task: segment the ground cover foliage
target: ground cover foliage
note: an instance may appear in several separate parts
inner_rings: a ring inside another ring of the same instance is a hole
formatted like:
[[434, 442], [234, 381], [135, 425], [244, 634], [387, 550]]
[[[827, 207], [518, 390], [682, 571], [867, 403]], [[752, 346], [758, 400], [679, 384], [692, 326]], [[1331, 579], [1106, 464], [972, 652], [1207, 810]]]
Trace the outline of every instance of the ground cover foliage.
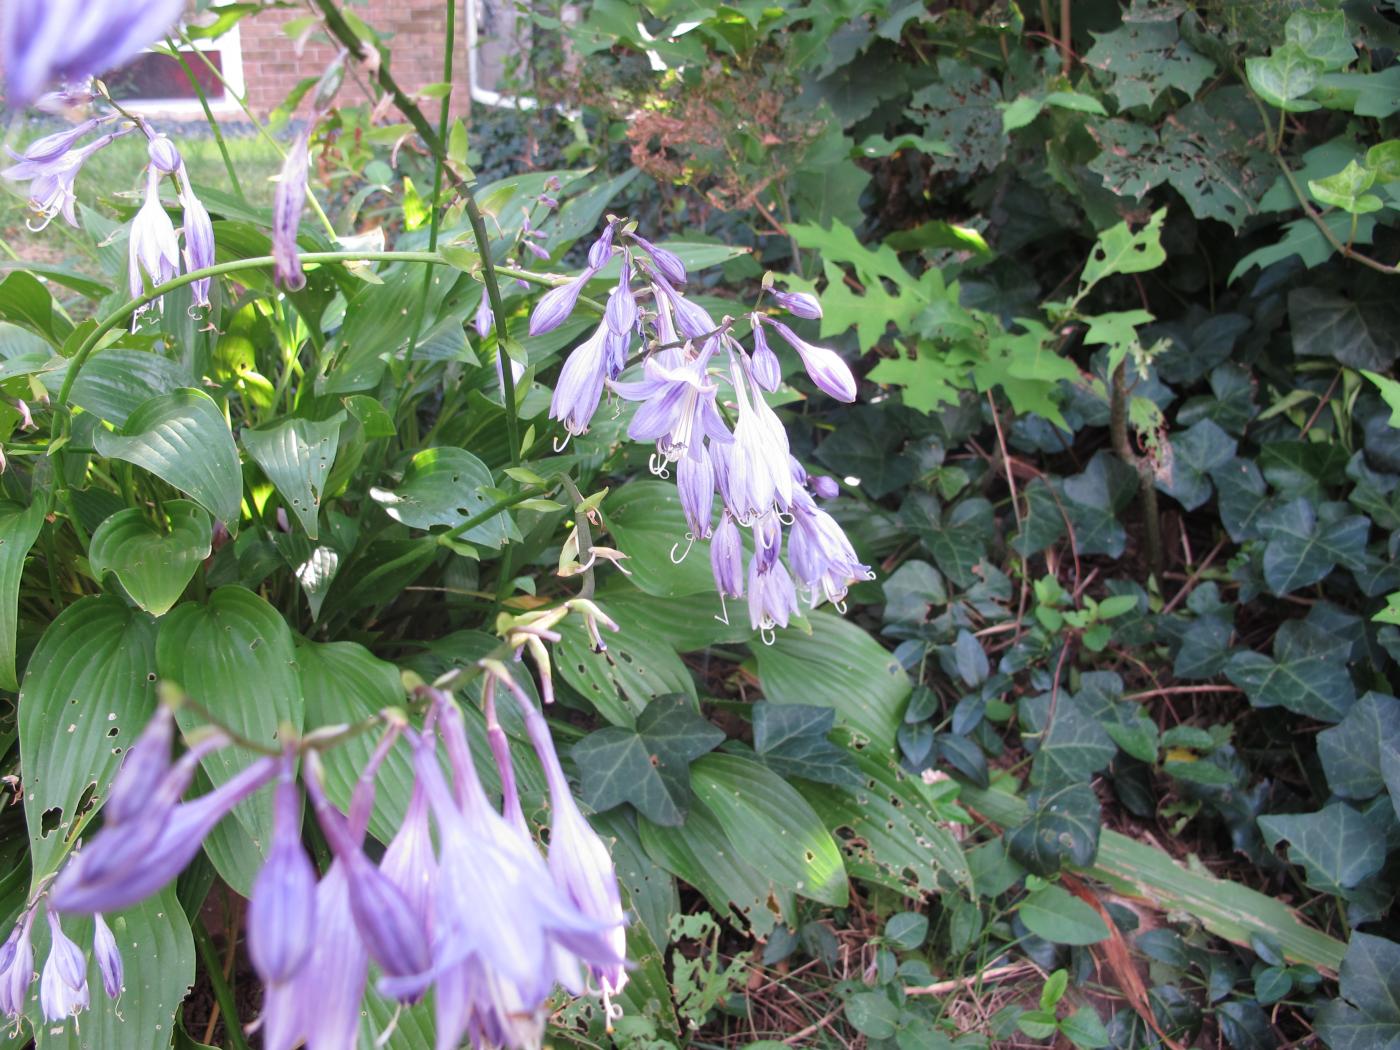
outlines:
[[[185, 287], [134, 331], [97, 328], [126, 304], [124, 235], [138, 204], [102, 180], [83, 196], [81, 252], [48, 234], [0, 284], [5, 504], [0, 507], [0, 684], [17, 697], [8, 733], [3, 899], [6, 926], [102, 817], [109, 784], [165, 679], [249, 737], [356, 722], [404, 702], [402, 671], [430, 681], [493, 651], [497, 618], [554, 605], [584, 588], [620, 629], [598, 654], [583, 622], [559, 625], [550, 720], [580, 797], [611, 846], [629, 912], [630, 979], [611, 1029], [595, 1002], [558, 1002], [549, 1038], [558, 1046], [1103, 1046], [1368, 1047], [1400, 1043], [1394, 899], [1400, 780], [1400, 569], [1400, 387], [1394, 380], [1400, 162], [1400, 15], [1391, 4], [694, 3], [594, 0], [576, 21], [537, 3], [512, 77], [546, 109], [447, 125], [445, 164], [491, 172], [476, 191], [502, 273], [576, 274], [607, 213], [635, 217], [691, 269], [691, 292], [717, 317], [749, 311], [765, 278], [822, 303], [799, 333], [840, 350], [862, 381], [855, 405], [824, 397], [785, 348], [777, 407], [801, 464], [840, 483], [827, 505], [877, 576], [764, 641], [735, 601], [723, 623], [703, 540], [678, 564], [688, 526], [673, 484], [648, 475], [648, 449], [626, 441], [627, 401], [557, 453], [548, 400], [564, 355], [598, 323], [587, 311], [549, 334], [528, 335], [537, 287], [508, 287], [502, 337], [479, 332], [482, 260], [461, 203], [412, 124], [346, 101], [326, 112], [313, 140], [313, 179], [332, 228], [302, 227], [303, 252], [378, 228], [396, 251], [434, 250], [441, 262], [328, 260], [285, 294], [255, 265], [215, 285], [213, 313], [192, 319]], [[120, 938], [162, 948], [127, 954], [127, 997], [65, 1026], [20, 1025], [9, 1045], [236, 1046], [262, 1005], [238, 941], [242, 909], [266, 841], [261, 809], [224, 821], [178, 885], [115, 921]], [[268, 254], [267, 197], [209, 161], [196, 172], [224, 263]], [[369, 835], [387, 844], [408, 803], [407, 760], [387, 766]], [[343, 804], [373, 745], [367, 737], [327, 753], [327, 793]], [[388, 1046], [431, 1045], [431, 1013], [420, 1006], [399, 1016]], [[548, 825], [544, 779], [521, 750], [520, 783], [532, 823]], [[495, 358], [502, 352], [524, 366], [509, 412]], [[390, 1025], [391, 1005], [369, 998], [362, 1043]], [[591, 545], [627, 556], [577, 571]], [[352, 32], [393, 55], [350, 6]], [[225, 28], [256, 7], [226, 4]]]

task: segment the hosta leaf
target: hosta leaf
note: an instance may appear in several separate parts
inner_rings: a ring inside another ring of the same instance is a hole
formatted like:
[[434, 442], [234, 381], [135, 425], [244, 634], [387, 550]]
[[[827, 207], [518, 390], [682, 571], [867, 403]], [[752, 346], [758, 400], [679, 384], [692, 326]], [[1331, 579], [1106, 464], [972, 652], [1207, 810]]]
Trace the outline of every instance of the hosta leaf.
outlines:
[[[73, 385], [70, 395], [72, 403], [120, 427], [124, 426], [129, 416], [154, 394], [168, 394], [190, 384], [188, 369], [158, 353], [116, 348], [97, 353], [85, 365]], [[64, 373], [56, 373], [46, 378], [56, 391]]]
[[128, 417], [120, 433], [99, 429], [93, 439], [98, 454], [130, 462], [147, 470], [191, 497], [236, 533], [243, 487], [238, 455], [229, 427], [215, 402], [200, 390], [184, 388], [148, 399]]
[[579, 770], [582, 798], [594, 810], [602, 811], [629, 802], [656, 824], [675, 826], [684, 823], [691, 798], [690, 765], [699, 757], [724, 742], [724, 732], [700, 717], [690, 699], [678, 695], [655, 698], [638, 717], [635, 730], [615, 727], [595, 731], [576, 743], [570, 751]]
[[752, 866], [728, 839], [716, 818], [704, 807], [693, 807], [682, 825], [675, 827], [660, 826], [642, 817], [638, 822], [640, 840], [647, 854], [660, 866], [696, 889], [717, 913], [745, 925], [756, 937], [766, 937], [780, 919], [791, 921], [795, 914], [794, 894], [790, 889], [778, 886]]
[[1340, 997], [1322, 1005], [1316, 1020], [1316, 1032], [1332, 1050], [1396, 1050], [1400, 1041], [1400, 945], [1380, 937], [1356, 931], [1352, 936], [1340, 968]]
[[212, 524], [207, 512], [196, 503], [185, 500], [169, 500], [160, 507], [167, 521], [164, 530], [152, 522], [147, 512], [137, 508], [122, 510], [105, 520], [93, 534], [89, 549], [89, 559], [93, 576], [99, 580], [109, 571], [115, 575], [125, 590], [140, 607], [158, 617], [166, 613], [177, 601], [202, 561], [210, 555], [212, 540]]
[[[303, 726], [304, 704], [297, 672], [291, 632], [282, 616], [259, 596], [239, 586], [225, 586], [215, 591], [205, 603], [184, 603], [163, 618], [155, 650], [160, 677], [177, 685], [222, 724], [264, 746], [277, 747], [283, 723], [299, 734]], [[240, 804], [233, 812], [257, 849], [265, 853], [271, 839], [271, 802], [266, 792]], [[237, 747], [217, 751], [203, 760], [203, 766], [214, 785], [222, 784], [257, 757]], [[177, 717], [185, 732], [205, 724], [202, 716], [189, 705], [178, 710]], [[232, 883], [237, 891], [246, 895], [250, 886]], [[235, 873], [220, 870], [227, 880]]]
[[289, 419], [267, 429], [244, 429], [241, 436], [243, 446], [276, 487], [311, 539], [318, 539], [318, 514], [328, 475], [335, 457], [340, 428], [346, 416], [342, 410], [323, 422], [302, 419]]
[[92, 786], [89, 804], [94, 809], [105, 801], [108, 784], [120, 765], [122, 756], [155, 710], [156, 626], [149, 616], [111, 597], [88, 597], [69, 605], [46, 630], [29, 662], [18, 700], [18, 725], [26, 818], [29, 824], [33, 870], [36, 881], [53, 872], [71, 844], [81, 801]]
[[748, 756], [718, 752], [701, 757], [690, 767], [691, 785], [698, 801], [708, 808], [745, 860], [780, 886], [791, 889], [800, 896], [842, 908], [848, 902], [848, 882], [841, 854], [834, 840], [805, 799], [779, 775]]
[[[434, 448], [421, 451], [414, 456], [401, 482], [395, 489], [371, 488], [370, 495], [393, 519], [412, 528], [427, 530], [435, 526], [457, 526], [488, 509], [496, 500], [487, 493], [494, 485], [490, 470], [475, 456], [461, 448]], [[503, 512], [474, 526], [461, 536], [465, 541], [498, 547], [520, 536], [508, 514]]]
[[658, 481], [645, 480], [630, 482], [609, 494], [602, 507], [603, 520], [614, 541], [613, 545], [629, 556], [625, 566], [633, 573], [632, 582], [647, 594], [663, 597], [679, 597], [715, 591], [710, 569], [708, 542], [697, 542], [680, 565], [673, 564], [671, 552], [684, 550], [687, 527], [675, 486]]
[[767, 699], [780, 704], [816, 704], [836, 709], [836, 725], [846, 727], [858, 738], [881, 750], [892, 750], [910, 687], [908, 677], [896, 660], [862, 629], [831, 613], [817, 611], [810, 614], [811, 636], [789, 630], [780, 633], [772, 645], [753, 644], [758, 666], [759, 679]]
[[1345, 516], [1334, 507], [1325, 506], [1321, 516], [1307, 498], [1298, 498], [1260, 515], [1258, 519], [1259, 532], [1268, 542], [1264, 552], [1262, 564], [1265, 581], [1274, 594], [1283, 595], [1322, 580], [1338, 564], [1359, 571], [1367, 566], [1366, 545], [1370, 529], [1370, 520], [1359, 515]]
[[752, 705], [754, 751], [770, 769], [784, 777], [799, 777], [816, 782], [851, 786], [861, 782], [852, 754], [831, 741], [828, 736], [834, 724], [834, 709], [817, 705], [783, 704], [762, 701]]
[[1308, 884], [1324, 892], [1339, 894], [1352, 889], [1381, 869], [1386, 857], [1386, 824], [1391, 821], [1391, 813], [1375, 808], [1368, 815], [1344, 802], [1334, 802], [1317, 813], [1261, 816], [1258, 820], [1259, 827], [1270, 847], [1275, 849], [1281, 840], [1287, 840], [1289, 860], [1304, 867]]
[[[37, 982], [25, 1016], [35, 1036], [35, 1050], [168, 1050], [176, 1024], [176, 1016], [195, 978], [195, 948], [188, 920], [172, 886], [135, 907], [105, 916], [124, 961], [124, 994], [116, 1003], [103, 993], [102, 978], [95, 961], [89, 959], [87, 973], [91, 1006], [78, 1020], [59, 1025], [44, 1022], [39, 1013]], [[91, 919], [64, 919], [64, 932], [83, 947], [91, 942]], [[34, 927], [36, 958], [42, 962], [48, 955], [49, 934], [46, 923], [41, 918]]]
[[16, 673], [16, 641], [18, 622], [18, 597], [25, 559], [43, 527], [51, 495], [35, 485], [30, 506], [25, 507], [8, 500], [0, 500], [0, 688], [14, 690], [18, 684]]

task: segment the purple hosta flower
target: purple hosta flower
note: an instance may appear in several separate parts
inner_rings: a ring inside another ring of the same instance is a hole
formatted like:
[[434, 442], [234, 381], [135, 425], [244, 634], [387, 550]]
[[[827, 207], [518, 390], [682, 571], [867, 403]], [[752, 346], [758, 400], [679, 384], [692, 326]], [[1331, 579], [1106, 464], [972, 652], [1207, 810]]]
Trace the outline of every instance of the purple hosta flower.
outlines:
[[122, 992], [124, 976], [123, 961], [114, 936], [101, 913], [94, 915], [93, 957], [97, 964], [107, 996], [114, 1001], [118, 999]]
[[723, 603], [724, 599], [743, 597], [744, 590], [743, 548], [741, 534], [731, 514], [727, 510], [722, 513], [719, 524], [715, 529], [711, 541], [711, 564], [715, 585]]
[[603, 233], [590, 247], [588, 255], [588, 265], [595, 273], [600, 270], [610, 261], [613, 251], [614, 224], [610, 221]]
[[[210, 792], [194, 800], [170, 807], [156, 805], [150, 814], [133, 821], [105, 825], [99, 833], [68, 861], [54, 882], [49, 894], [50, 907], [60, 912], [111, 912], [133, 906], [160, 890], [189, 864], [214, 826], [238, 804], [270, 780], [277, 770], [277, 759], [259, 759]], [[142, 843], [141, 850], [132, 850], [124, 843], [134, 838]], [[158, 794], [163, 794], [169, 778], [179, 775], [179, 765], [162, 783]], [[158, 826], [153, 836], [146, 829], [151, 822]]]
[[298, 253], [297, 236], [308, 189], [310, 128], [306, 127], [299, 133], [288, 152], [274, 193], [272, 249], [275, 262], [274, 279], [279, 286], [295, 291], [305, 286], [305, 278]]
[[590, 337], [571, 352], [560, 372], [551, 401], [550, 417], [560, 421], [571, 436], [584, 433], [601, 400], [608, 362], [608, 343], [611, 333], [607, 325], [603, 322]]
[[594, 276], [598, 269], [590, 265], [582, 273], [565, 283], [552, 288], [541, 297], [531, 315], [528, 333], [532, 336], [543, 334], [558, 328], [572, 313], [585, 286]]
[[266, 984], [286, 982], [296, 974], [311, 952], [317, 929], [315, 909], [316, 872], [300, 841], [301, 796], [297, 789], [291, 759], [285, 759], [273, 795], [273, 834], [267, 857], [253, 885], [247, 912], [248, 947], [253, 966]]
[[810, 476], [808, 483], [814, 495], [824, 500], [829, 500], [837, 498], [840, 492], [839, 485], [833, 478], [823, 475]]
[[626, 984], [626, 919], [621, 903], [616, 872], [606, 845], [588, 823], [575, 802], [544, 719], [525, 697], [512, 690], [521, 707], [529, 736], [543, 767], [550, 793], [551, 813], [548, 866], [555, 883], [580, 913], [601, 926], [617, 960], [605, 966], [590, 965], [591, 974], [598, 980], [605, 997], [615, 994]]
[[659, 275], [654, 275], [653, 287], [658, 301], [664, 298], [674, 314], [675, 325], [681, 336], [688, 339], [704, 339], [713, 335], [718, 327], [713, 319], [705, 309], [687, 299]]
[[160, 200], [159, 191], [160, 174], [153, 168], [148, 173], [145, 201], [132, 222], [129, 235], [129, 287], [132, 298], [141, 296], [144, 288], [143, 275], [155, 286], [171, 280], [178, 274], [180, 254], [175, 227]]
[[772, 290], [771, 294], [779, 306], [796, 316], [806, 319], [820, 319], [822, 315], [822, 309], [819, 300], [808, 292], [790, 292], [779, 290]]
[[715, 474], [710, 455], [704, 447], [698, 444], [677, 459], [677, 485], [680, 502], [688, 524], [690, 539], [707, 539], [711, 534], [715, 488]]
[[[109, 117], [94, 117], [86, 120], [70, 128], [41, 137], [29, 145], [22, 153], [6, 148], [11, 157], [22, 164], [42, 165], [58, 160], [67, 154], [82, 137], [113, 118]], [[25, 178], [31, 176], [19, 176]]]
[[[196, 196], [182, 165], [180, 171], [180, 199], [183, 209], [184, 254], [187, 271], [192, 272], [213, 266], [215, 261], [215, 245], [213, 228], [208, 212]], [[191, 287], [196, 306], [206, 308], [210, 307], [210, 290], [213, 278], [205, 277], [194, 281]]]
[[427, 931], [432, 926], [432, 902], [437, 876], [437, 863], [433, 848], [427, 798], [422, 786], [415, 782], [404, 820], [385, 852], [380, 867], [385, 876], [401, 890]]
[[4, 5], [4, 62], [9, 102], [16, 107], [28, 105], [49, 85], [60, 80], [75, 84], [120, 66], [165, 37], [184, 12], [187, 0], [17, 0]]
[[526, 366], [505, 354], [503, 349], [498, 348], [494, 362], [498, 386], [504, 395], [505, 385], [502, 362], [503, 358], [509, 361], [513, 387], [517, 389], [526, 370]]
[[151, 166], [162, 174], [171, 175], [183, 169], [183, 162], [180, 153], [172, 141], [166, 135], [155, 135], [148, 140], [148, 155]]
[[844, 600], [850, 583], [872, 578], [870, 567], [860, 562], [844, 531], [831, 515], [817, 507], [806, 493], [800, 490], [796, 494], [792, 508], [793, 522], [789, 538], [789, 556], [793, 571], [809, 595], [810, 606], [815, 607], [823, 597], [837, 605]]
[[754, 344], [754, 349], [751, 358], [751, 370], [755, 383], [765, 391], [776, 391], [781, 384], [782, 378], [781, 366], [778, 357], [769, 344], [758, 314], [752, 314], [751, 318]]
[[771, 641], [771, 634], [775, 627], [787, 627], [791, 617], [798, 612], [797, 594], [791, 578], [779, 557], [767, 557], [756, 550], [749, 567], [747, 595], [752, 629], [762, 632], [766, 641]]
[[750, 394], [744, 381], [742, 368], [738, 359], [732, 359], [731, 375], [739, 414], [733, 434], [733, 447], [723, 470], [719, 472], [722, 493], [730, 510], [740, 522], [746, 524], [765, 515], [772, 509], [785, 510], [792, 499], [793, 483], [789, 464], [790, 456], [787, 437], [780, 421], [756, 389]]
[[487, 738], [497, 769], [501, 787], [502, 805], [502, 814], [507, 823], [528, 840], [531, 836], [523, 811], [516, 780], [509, 742], [504, 730], [494, 719], [494, 676], [485, 684], [483, 702], [487, 707]]
[[629, 233], [628, 236], [646, 252], [657, 270], [665, 280], [674, 285], [684, 285], [688, 277], [683, 261], [673, 252], [655, 245], [635, 233]]
[[39, 217], [37, 225], [31, 220], [28, 228], [37, 231], [47, 225], [55, 215], [62, 214], [65, 220], [75, 228], [78, 224], [75, 213], [76, 199], [74, 191], [75, 180], [85, 161], [126, 131], [121, 130], [108, 133], [78, 148], [69, 148], [56, 152], [56, 147], [46, 147], [41, 158], [22, 157], [19, 162], [0, 172], [0, 176], [12, 181], [29, 181], [28, 199], [30, 207]]
[[474, 318], [474, 327], [480, 339], [485, 339], [490, 333], [494, 326], [494, 319], [488, 296], [483, 288], [481, 300]]
[[46, 1021], [59, 1022], [86, 1009], [90, 1000], [87, 979], [87, 964], [82, 950], [63, 933], [57, 916], [51, 909], [47, 915], [51, 938], [50, 954], [41, 974], [40, 989], [40, 1006]]
[[21, 918], [0, 949], [0, 1010], [10, 1019], [18, 1019], [24, 1012], [35, 973], [31, 933], [36, 910], [31, 908]]
[[171, 749], [174, 740], [175, 720], [170, 708], [162, 704], [127, 751], [121, 766], [113, 780], [103, 811], [104, 820], [107, 824], [120, 823], [139, 818], [148, 806], [159, 784], [172, 768]]
[[706, 435], [714, 442], [727, 443], [732, 439], [716, 406], [717, 386], [707, 373], [706, 354], [670, 367], [656, 355], [644, 362], [642, 380], [633, 382], [614, 382], [611, 387], [624, 399], [644, 402], [634, 415], [627, 432], [629, 437], [640, 442], [656, 441], [658, 457], [653, 460], [653, 470], [662, 473], [666, 462], [677, 460], [699, 446]]
[[809, 376], [818, 387], [830, 396], [843, 402], [853, 402], [856, 397], [856, 382], [850, 368], [835, 351], [808, 343], [800, 338], [786, 324], [765, 318], [765, 322], [773, 327], [783, 339], [797, 351]]
[[610, 293], [605, 309], [604, 320], [615, 335], [629, 337], [637, 320], [637, 306], [635, 296], [630, 287], [631, 265], [629, 254], [624, 253], [621, 265], [619, 281]]

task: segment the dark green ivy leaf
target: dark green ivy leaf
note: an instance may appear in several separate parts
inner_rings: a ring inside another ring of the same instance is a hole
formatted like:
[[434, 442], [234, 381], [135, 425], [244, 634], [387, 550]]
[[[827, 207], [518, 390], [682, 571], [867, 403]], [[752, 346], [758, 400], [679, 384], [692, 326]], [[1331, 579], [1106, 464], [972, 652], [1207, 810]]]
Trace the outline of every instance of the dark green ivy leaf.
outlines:
[[1400, 945], [1380, 937], [1358, 932], [1352, 935], [1340, 969], [1340, 997], [1325, 1004], [1319, 1012], [1316, 1021], [1316, 1032], [1332, 1050], [1393, 1050], [1400, 1045]]
[[1231, 658], [1226, 668], [1226, 676], [1245, 692], [1252, 706], [1260, 708], [1280, 706], [1304, 716], [1330, 722], [1340, 721], [1355, 703], [1355, 690], [1345, 662], [1346, 644], [1327, 632], [1301, 621], [1289, 621], [1278, 630], [1273, 643], [1273, 659], [1258, 652], [1240, 652]]
[[1270, 848], [1276, 848], [1280, 841], [1287, 840], [1289, 861], [1304, 867], [1307, 883], [1314, 888], [1329, 893], [1341, 894], [1358, 886], [1382, 868], [1386, 854], [1386, 829], [1392, 815], [1383, 809], [1372, 809], [1367, 814], [1343, 802], [1334, 802], [1317, 813], [1263, 816], [1258, 819], [1259, 827]]
[[1101, 807], [1092, 789], [1087, 783], [1078, 783], [1040, 799], [1026, 821], [1007, 835], [1008, 849], [1012, 857], [1032, 872], [1043, 875], [1053, 874], [1066, 864], [1080, 868], [1091, 864], [1097, 854], [1100, 829]]
[[1206, 418], [1194, 423], [1184, 434], [1173, 435], [1169, 442], [1171, 451], [1170, 472], [1156, 484], [1160, 490], [1172, 496], [1188, 511], [1198, 508], [1210, 498], [1211, 486], [1208, 475], [1210, 471], [1220, 468], [1234, 458], [1238, 443], [1216, 423]]
[[593, 732], [574, 745], [570, 752], [578, 765], [583, 799], [593, 810], [604, 811], [628, 801], [653, 822], [669, 827], [683, 824], [690, 801], [689, 764], [719, 745], [725, 738], [724, 732], [702, 718], [687, 697], [678, 694], [654, 698], [638, 718], [635, 731], [614, 727]]
[[1256, 464], [1250, 459], [1236, 458], [1210, 472], [1217, 491], [1217, 503], [1221, 521], [1233, 542], [1241, 543], [1260, 536], [1259, 517], [1272, 507], [1268, 486]]
[[1322, 580], [1339, 564], [1354, 570], [1364, 569], [1367, 563], [1366, 546], [1370, 528], [1370, 520], [1358, 515], [1346, 516], [1344, 504], [1324, 504], [1317, 510], [1306, 498], [1298, 498], [1259, 516], [1259, 531], [1268, 542], [1264, 552], [1262, 565], [1265, 582], [1275, 595], [1284, 595]]
[[1353, 300], [1338, 293], [1318, 288], [1306, 287], [1293, 290], [1287, 298], [1294, 352], [1300, 356], [1331, 357], [1348, 368], [1386, 372], [1400, 353], [1400, 308], [1392, 294]]
[[808, 780], [842, 786], [856, 786], [862, 782], [851, 753], [827, 739], [835, 721], [835, 709], [821, 705], [785, 704], [762, 701], [752, 706], [755, 752], [770, 769], [784, 777], [801, 777]]
[[1340, 797], [1357, 800], [1371, 799], [1386, 788], [1381, 757], [1382, 742], [1400, 740], [1400, 700], [1384, 694], [1369, 692], [1358, 701], [1339, 724], [1318, 734], [1317, 749], [1331, 791]]

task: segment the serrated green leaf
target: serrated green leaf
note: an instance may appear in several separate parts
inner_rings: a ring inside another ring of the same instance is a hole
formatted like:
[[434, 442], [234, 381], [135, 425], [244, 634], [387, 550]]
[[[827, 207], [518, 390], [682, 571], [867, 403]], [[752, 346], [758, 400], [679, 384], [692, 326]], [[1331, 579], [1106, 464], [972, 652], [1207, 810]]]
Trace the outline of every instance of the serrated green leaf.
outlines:
[[592, 732], [572, 746], [571, 754], [579, 770], [582, 797], [589, 807], [600, 812], [628, 802], [653, 822], [674, 827], [685, 822], [691, 798], [690, 767], [695, 760], [724, 741], [724, 733], [701, 717], [686, 696], [674, 695], [655, 698], [638, 717], [635, 730], [613, 727]]
[[130, 462], [149, 471], [191, 497], [225, 525], [231, 533], [237, 533], [242, 495], [242, 479], [237, 450], [228, 426], [216, 403], [206, 394], [193, 388], [183, 388], [145, 400], [127, 419], [120, 433], [101, 429], [94, 434], [94, 446], [100, 455]]
[[165, 529], [159, 528], [145, 511], [135, 508], [120, 511], [105, 520], [92, 535], [88, 554], [92, 575], [100, 581], [106, 572], [111, 571], [138, 606], [158, 617], [162, 616], [176, 603], [203, 560], [210, 555], [212, 540], [212, 524], [207, 512], [195, 502], [184, 500], [170, 500], [160, 507], [166, 519]]
[[1134, 232], [1125, 220], [1100, 234], [1081, 275], [1080, 284], [1081, 296], [1107, 276], [1145, 272], [1160, 266], [1166, 260], [1166, 253], [1160, 242], [1166, 208], [1156, 210], [1146, 225]]
[[1112, 77], [1110, 89], [1117, 100], [1120, 109], [1152, 105], [1167, 88], [1175, 88], [1191, 99], [1215, 70], [1215, 64], [1182, 39], [1175, 20], [1127, 22], [1120, 28], [1107, 33], [1093, 33], [1095, 43], [1084, 56], [1085, 64]]
[[241, 437], [244, 448], [272, 482], [311, 539], [318, 539], [318, 516], [326, 481], [336, 454], [340, 428], [346, 416], [344, 410], [324, 421], [288, 419], [266, 429], [243, 429]]

